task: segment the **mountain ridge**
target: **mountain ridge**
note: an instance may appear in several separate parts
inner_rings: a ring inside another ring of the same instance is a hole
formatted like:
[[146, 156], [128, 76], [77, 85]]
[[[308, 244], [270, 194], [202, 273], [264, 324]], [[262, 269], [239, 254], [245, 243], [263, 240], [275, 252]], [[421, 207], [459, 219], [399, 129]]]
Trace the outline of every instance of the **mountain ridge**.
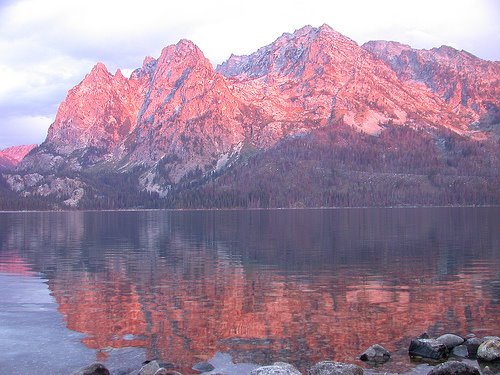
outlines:
[[446, 46], [431, 50], [416, 50], [396, 42], [369, 42], [361, 46], [326, 25], [317, 28], [306, 26], [292, 33], [285, 33], [270, 44], [247, 56], [233, 56], [215, 68], [194, 43], [185, 39], [164, 48], [158, 58], [146, 57], [142, 65], [127, 78], [118, 70], [113, 76], [102, 63], [97, 63], [88, 75], [70, 91], [60, 107], [44, 143], [30, 153], [17, 168], [17, 174], [6, 174], [4, 178], [9, 188], [24, 196], [42, 195], [66, 202], [67, 206], [78, 207], [83, 197], [100, 199], [103, 181], [109, 176], [126, 181], [127, 191], [140, 196], [148, 195], [164, 199], [177, 192], [213, 181], [236, 165], [244, 166], [249, 157], [263, 155], [269, 150], [298, 137], [310, 137], [311, 132], [325, 128], [347, 127], [358, 133], [377, 137], [394, 126], [412, 129], [421, 136], [433, 133], [435, 148], [442, 148], [443, 139], [458, 136], [493, 147], [498, 129], [500, 63], [485, 61]]

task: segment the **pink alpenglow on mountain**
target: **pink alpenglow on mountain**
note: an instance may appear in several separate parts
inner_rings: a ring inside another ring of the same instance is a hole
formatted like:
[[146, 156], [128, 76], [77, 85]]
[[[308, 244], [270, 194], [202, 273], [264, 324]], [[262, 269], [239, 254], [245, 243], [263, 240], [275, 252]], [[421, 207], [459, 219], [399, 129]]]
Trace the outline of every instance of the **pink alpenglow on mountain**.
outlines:
[[34, 149], [38, 145], [23, 145], [21, 146], [15, 146], [0, 150], [0, 169], [12, 169], [16, 167], [30, 151]]
[[[500, 63], [482, 60], [465, 52], [446, 47], [420, 51], [395, 42], [373, 41], [361, 46], [324, 24], [318, 28], [306, 26], [292, 33], [285, 33], [272, 43], [247, 56], [232, 56], [215, 69], [197, 46], [187, 40], [165, 47], [158, 58], [146, 57], [142, 65], [127, 78], [118, 70], [113, 76], [101, 62], [69, 93], [60, 107], [44, 143], [25, 158], [17, 168], [20, 175], [9, 180], [23, 180], [23, 174], [36, 173], [46, 176], [29, 192], [51, 194], [57, 189], [68, 196], [74, 185], [88, 192], [91, 187], [77, 176], [82, 172], [93, 179], [103, 175], [134, 176], [126, 180], [138, 191], [166, 197], [174, 191], [200, 186], [231, 170], [232, 165], [246, 166], [248, 156], [261, 155], [285, 142], [314, 134], [316, 138], [340, 127], [351, 130], [358, 134], [383, 138], [386, 129], [413, 129], [430, 138], [423, 143], [437, 153], [432, 160], [445, 162], [450, 174], [459, 176], [458, 166], [439, 153], [448, 152], [454, 157], [458, 155], [447, 134], [457, 135], [468, 142], [495, 140], [499, 138], [500, 106]], [[498, 160], [494, 154], [483, 161], [482, 167], [489, 168]], [[393, 139], [390, 148], [398, 149], [400, 140]], [[61, 188], [61, 181], [67, 181], [69, 188]], [[432, 173], [426, 170], [431, 176], [441, 167], [435, 166]], [[461, 150], [464, 156], [470, 155], [470, 150]], [[434, 189], [437, 182], [433, 180], [429, 189]], [[471, 143], [469, 148], [480, 149]]]

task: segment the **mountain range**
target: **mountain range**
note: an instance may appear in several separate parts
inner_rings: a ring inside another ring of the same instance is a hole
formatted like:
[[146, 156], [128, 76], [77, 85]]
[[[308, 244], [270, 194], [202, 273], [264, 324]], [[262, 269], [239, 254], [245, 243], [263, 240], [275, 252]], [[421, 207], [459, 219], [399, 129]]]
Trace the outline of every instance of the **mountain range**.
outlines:
[[0, 208], [121, 208], [144, 207], [199, 208], [230, 207], [375, 206], [428, 204], [500, 204], [499, 154], [500, 62], [481, 60], [467, 52], [444, 46], [428, 50], [418, 50], [396, 42], [374, 41], [361, 45], [324, 25], [318, 28], [306, 26], [291, 34], [285, 33], [272, 43], [247, 56], [232, 56], [214, 69], [198, 47], [186, 39], [164, 48], [158, 58], [146, 57], [142, 65], [127, 78], [118, 70], [114, 75], [100, 62], [72, 89], [62, 103], [43, 143], [29, 151], [23, 160], [0, 164], [8, 171], [2, 173]]

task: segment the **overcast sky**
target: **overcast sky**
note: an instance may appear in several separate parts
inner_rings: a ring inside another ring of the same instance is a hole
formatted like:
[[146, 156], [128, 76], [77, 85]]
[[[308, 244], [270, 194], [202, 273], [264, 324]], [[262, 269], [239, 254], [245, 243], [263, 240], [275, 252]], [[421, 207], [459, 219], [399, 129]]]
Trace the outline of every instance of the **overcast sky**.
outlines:
[[146, 54], [157, 58], [162, 48], [183, 38], [192, 39], [215, 65], [228, 58], [230, 54], [248, 54], [263, 46], [272, 42], [284, 32], [291, 32], [305, 25], [319, 26], [324, 23], [361, 44], [374, 39], [396, 40], [418, 48], [433, 48], [444, 44], [468, 51], [484, 59], [500, 60], [500, 0], [264, 0], [241, 1], [233, 0], [193, 0], [163, 1], [141, 0], [0, 0], [0, 149], [14, 145], [43, 142], [47, 129], [53, 121], [58, 105], [65, 97], [68, 90], [79, 82], [98, 60], [104, 62], [111, 72], [121, 68], [125, 75], [141, 65]]

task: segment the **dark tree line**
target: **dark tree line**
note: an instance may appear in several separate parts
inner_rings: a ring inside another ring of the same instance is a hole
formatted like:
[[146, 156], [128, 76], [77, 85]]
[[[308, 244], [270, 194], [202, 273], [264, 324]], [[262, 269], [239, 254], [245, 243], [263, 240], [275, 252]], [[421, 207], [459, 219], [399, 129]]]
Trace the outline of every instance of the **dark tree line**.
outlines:
[[[86, 173], [77, 176], [89, 187], [79, 205], [80, 209], [165, 208], [247, 208], [418, 205], [473, 205], [500, 204], [500, 166], [497, 143], [490, 141], [476, 141], [445, 130], [416, 129], [403, 126], [388, 126], [378, 137], [357, 132], [346, 126], [339, 125], [316, 130], [304, 136], [286, 139], [270, 149], [248, 153], [230, 168], [204, 176], [201, 170], [194, 172], [171, 190], [166, 198], [161, 198], [155, 193], [138, 191], [140, 170], [129, 173]], [[10, 191], [4, 181], [0, 178], [0, 209], [51, 209], [57, 204], [54, 198], [33, 197], [23, 198]]]

